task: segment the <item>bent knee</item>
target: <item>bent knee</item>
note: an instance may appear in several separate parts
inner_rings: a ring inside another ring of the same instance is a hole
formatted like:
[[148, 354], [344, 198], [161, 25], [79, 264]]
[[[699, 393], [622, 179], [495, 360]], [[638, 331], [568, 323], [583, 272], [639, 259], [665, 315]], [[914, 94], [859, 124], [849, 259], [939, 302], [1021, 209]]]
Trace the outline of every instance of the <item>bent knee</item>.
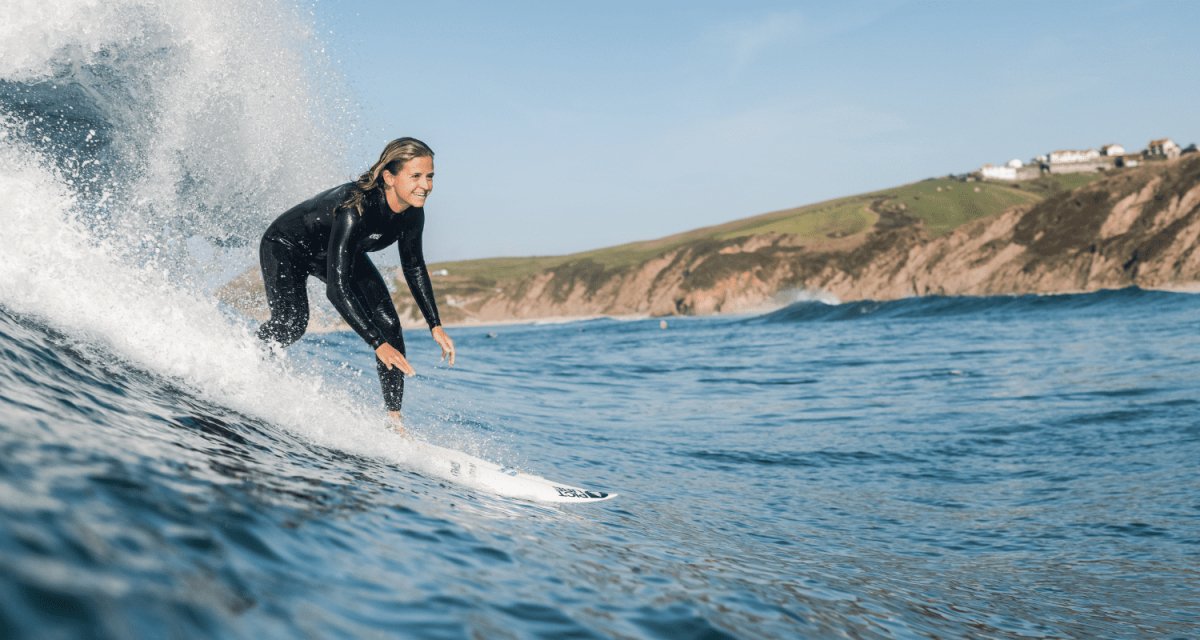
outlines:
[[260, 326], [257, 335], [261, 340], [278, 342], [283, 346], [288, 346], [301, 338], [306, 331], [308, 320], [308, 314], [278, 321], [272, 319]]

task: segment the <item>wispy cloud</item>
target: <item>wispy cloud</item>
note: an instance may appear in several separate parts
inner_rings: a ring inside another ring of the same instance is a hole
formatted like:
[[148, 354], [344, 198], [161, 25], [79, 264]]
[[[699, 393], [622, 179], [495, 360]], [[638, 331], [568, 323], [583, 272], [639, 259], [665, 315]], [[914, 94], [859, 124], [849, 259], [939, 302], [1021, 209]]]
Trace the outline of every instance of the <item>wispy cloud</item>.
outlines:
[[732, 71], [736, 74], [752, 64], [765, 52], [776, 46], [799, 40], [803, 35], [806, 25], [805, 17], [797, 11], [775, 12], [747, 21], [731, 25], [717, 34], [717, 39], [729, 53]]
[[709, 40], [728, 57], [730, 72], [736, 76], [742, 74], [769, 53], [790, 47], [795, 48], [818, 45], [824, 41], [863, 29], [895, 13], [911, 2], [911, 0], [842, 0], [837, 4], [809, 5], [804, 12], [794, 9], [747, 16], [729, 21], [710, 34]]

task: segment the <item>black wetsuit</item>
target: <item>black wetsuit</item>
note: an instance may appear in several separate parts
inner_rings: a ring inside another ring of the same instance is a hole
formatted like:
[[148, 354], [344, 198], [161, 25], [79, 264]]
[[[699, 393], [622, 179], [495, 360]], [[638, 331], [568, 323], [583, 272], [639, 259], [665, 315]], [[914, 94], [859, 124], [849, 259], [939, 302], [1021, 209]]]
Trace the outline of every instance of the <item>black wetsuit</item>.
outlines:
[[[326, 191], [286, 211], [267, 228], [260, 245], [260, 260], [271, 318], [258, 329], [259, 338], [289, 346], [305, 333], [309, 317], [306, 281], [311, 274], [326, 283], [327, 296], [353, 330], [374, 349], [387, 342], [403, 354], [405, 350], [399, 319], [383, 279], [366, 254], [398, 242], [403, 274], [429, 329], [441, 325], [422, 249], [424, 208], [411, 207], [399, 214], [391, 212], [381, 189], [375, 189], [364, 195], [361, 215], [354, 209], [340, 207], [352, 185], [348, 183]], [[389, 369], [376, 358], [386, 409], [399, 412], [403, 396], [404, 377], [398, 368]]]

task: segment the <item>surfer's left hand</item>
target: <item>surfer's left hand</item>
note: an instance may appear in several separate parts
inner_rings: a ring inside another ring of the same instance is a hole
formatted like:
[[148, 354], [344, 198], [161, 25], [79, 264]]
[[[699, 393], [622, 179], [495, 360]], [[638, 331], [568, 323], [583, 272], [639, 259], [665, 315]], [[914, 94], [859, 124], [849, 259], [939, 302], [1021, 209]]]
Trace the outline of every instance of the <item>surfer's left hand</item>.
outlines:
[[432, 328], [432, 336], [441, 348], [442, 352], [442, 360], [448, 361], [449, 366], [454, 366], [455, 360], [455, 349], [454, 344], [450, 337], [446, 334], [441, 325]]

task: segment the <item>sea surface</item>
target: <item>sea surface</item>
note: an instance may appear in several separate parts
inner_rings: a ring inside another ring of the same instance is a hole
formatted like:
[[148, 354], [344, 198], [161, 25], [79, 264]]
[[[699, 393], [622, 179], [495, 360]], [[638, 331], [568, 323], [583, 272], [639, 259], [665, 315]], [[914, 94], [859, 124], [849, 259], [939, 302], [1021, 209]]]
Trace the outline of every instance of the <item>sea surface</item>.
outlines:
[[[356, 135], [352, 93], [326, 58], [310, 12], [287, 0], [56, 0], [7, 0], [0, 30], [0, 638], [1021, 638], [1196, 638], [1200, 626], [1200, 295], [1132, 290], [1065, 296], [970, 298], [834, 304], [810, 300], [755, 316], [656, 319], [452, 328], [460, 362], [448, 369], [423, 328], [407, 331], [410, 358], [419, 375], [408, 383], [405, 421], [417, 437], [559, 481], [621, 494], [610, 502], [568, 507], [513, 501], [441, 478], [384, 424], [371, 353], [353, 333], [310, 335], [286, 351], [267, 351], [252, 337], [256, 323], [218, 301], [216, 287], [256, 264], [256, 242], [269, 221], [296, 201], [362, 171], [340, 142]], [[430, 201], [429, 233], [439, 230], [437, 202]], [[312, 304], [329, 307], [316, 287]]]
[[[1077, 296], [915, 300], [831, 305], [810, 301], [757, 317], [644, 320], [455, 329], [461, 360], [453, 370], [437, 365], [436, 345], [410, 330], [410, 353], [421, 374], [410, 384], [406, 418], [421, 436], [551, 477], [621, 493], [610, 502], [570, 507], [521, 503], [474, 491], [390, 463], [387, 449], [404, 441], [360, 426], [373, 448], [364, 453], [321, 444], [334, 423], [292, 429], [212, 400], [199, 390], [20, 314], [0, 309], [0, 626], [5, 637], [150, 637], [165, 627], [171, 637], [668, 637], [1195, 637], [1200, 630], [1200, 400], [1199, 296], [1130, 290]], [[377, 394], [365, 347], [350, 333], [307, 337], [286, 357], [328, 370], [328, 383]]]

